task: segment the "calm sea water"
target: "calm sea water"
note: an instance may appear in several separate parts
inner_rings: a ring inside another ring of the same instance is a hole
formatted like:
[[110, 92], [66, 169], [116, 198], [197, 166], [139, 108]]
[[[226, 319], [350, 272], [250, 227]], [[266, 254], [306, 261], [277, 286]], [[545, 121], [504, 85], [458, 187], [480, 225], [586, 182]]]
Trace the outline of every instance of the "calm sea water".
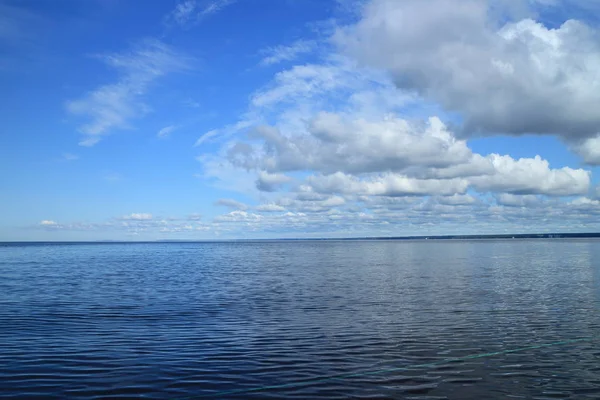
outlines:
[[[190, 399], [208, 396], [221, 399], [236, 398], [330, 399], [339, 398], [389, 399], [600, 398], [600, 338], [600, 278], [600, 240], [508, 240], [504, 241], [317, 241], [311, 242], [0, 245], [0, 398], [127, 398]], [[584, 342], [564, 342], [584, 338]]]

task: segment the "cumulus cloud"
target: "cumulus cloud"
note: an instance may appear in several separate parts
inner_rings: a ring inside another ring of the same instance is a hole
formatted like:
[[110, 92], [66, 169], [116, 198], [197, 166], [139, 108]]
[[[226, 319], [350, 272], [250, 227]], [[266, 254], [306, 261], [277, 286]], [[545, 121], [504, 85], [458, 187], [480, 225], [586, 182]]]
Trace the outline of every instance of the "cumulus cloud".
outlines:
[[40, 223], [41, 226], [55, 226], [58, 224], [55, 221], [51, 220], [42, 220]]
[[572, 145], [572, 147], [576, 152], [580, 154], [584, 161], [585, 162], [590, 165], [600, 165], [600, 133], [594, 136], [577, 142]]
[[233, 153], [232, 161], [238, 162], [241, 166], [263, 168], [269, 171], [314, 170], [325, 173], [343, 171], [355, 173], [372, 172], [389, 170], [400, 171], [409, 167], [424, 166], [441, 168], [470, 161], [472, 154], [465, 141], [457, 140], [437, 117], [431, 118], [426, 123], [412, 122], [389, 115], [374, 121], [355, 119], [348, 115], [321, 112], [313, 119], [307, 127], [305, 135], [285, 136], [277, 128], [264, 126], [257, 129], [255, 136], [264, 139], [264, 147], [261, 153], [248, 152], [241, 157], [239, 153]]
[[363, 179], [337, 171], [336, 173], [328, 175], [312, 176], [308, 178], [307, 182], [313, 190], [321, 193], [340, 194], [374, 195], [377, 196], [393, 196], [429, 195], [433, 194], [444, 195], [453, 195], [457, 193], [464, 193], [468, 187], [468, 182], [464, 179], [454, 179], [444, 180], [430, 179], [426, 180], [411, 178], [401, 174], [389, 173], [385, 173]]
[[439, 103], [448, 110], [459, 112], [464, 120], [464, 134], [490, 134], [501, 133], [518, 134], [531, 133], [560, 135], [568, 140], [595, 135], [600, 125], [600, 115], [596, 111], [600, 106], [600, 81], [596, 78], [600, 63], [600, 44], [598, 29], [576, 20], [568, 20], [554, 30], [528, 18], [503, 23], [493, 9], [498, 10], [498, 4], [485, 0], [454, 1], [450, 0], [371, 0], [364, 8], [359, 23], [338, 29], [334, 39], [341, 50], [367, 65], [386, 69], [393, 75], [395, 84], [402, 89], [415, 91], [425, 98]]
[[264, 171], [260, 171], [257, 178], [256, 183], [257, 188], [261, 191], [268, 192], [273, 192], [277, 190], [284, 184], [292, 180], [291, 178], [283, 174], [279, 173], [269, 173]]
[[144, 102], [144, 96], [148, 91], [154, 81], [170, 73], [188, 68], [190, 60], [177, 52], [169, 46], [157, 40], [146, 40], [138, 45], [129, 52], [103, 55], [97, 57], [104, 62], [119, 71], [121, 77], [114, 83], [103, 85], [91, 91], [79, 99], [68, 101], [66, 105], [67, 111], [74, 115], [88, 118], [88, 122], [82, 125], [78, 129], [84, 136], [80, 142], [82, 146], [92, 146], [99, 142], [101, 138], [116, 129], [126, 129], [131, 128], [131, 121], [149, 112], [149, 108]]
[[470, 178], [473, 186], [480, 191], [506, 192], [516, 194], [541, 194], [557, 196], [567, 196], [587, 193], [590, 186], [590, 172], [582, 169], [574, 169], [567, 167], [556, 169], [550, 169], [548, 161], [542, 159], [538, 155], [534, 158], [523, 158], [516, 160], [507, 155], [501, 156], [493, 153], [488, 157], [494, 168], [494, 173], [489, 176], [479, 176]]
[[563, 168], [551, 169], [548, 161], [540, 157], [515, 159], [508, 155], [492, 154], [485, 156], [471, 152], [464, 140], [457, 139], [438, 118], [430, 118], [426, 123], [412, 122], [390, 115], [385, 115], [374, 121], [353, 118], [344, 114], [320, 113], [307, 124], [303, 132], [285, 136], [277, 127], [261, 126], [252, 135], [263, 144], [239, 143], [230, 147], [227, 153], [230, 162], [239, 167], [258, 171], [257, 187], [264, 191], [276, 191], [281, 183], [289, 179], [281, 172], [310, 171], [315, 175], [308, 178], [308, 184], [317, 192], [391, 196], [418, 195], [444, 195], [463, 194], [469, 187], [481, 192], [499, 192], [517, 194], [542, 194], [554, 196], [582, 195], [588, 192], [590, 183], [590, 172], [582, 169]]

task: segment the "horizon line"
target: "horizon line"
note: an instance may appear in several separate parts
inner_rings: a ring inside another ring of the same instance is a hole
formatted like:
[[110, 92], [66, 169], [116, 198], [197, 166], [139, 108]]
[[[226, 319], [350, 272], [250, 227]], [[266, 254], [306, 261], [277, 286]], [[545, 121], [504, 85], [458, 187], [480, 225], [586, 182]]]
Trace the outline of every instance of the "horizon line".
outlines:
[[88, 240], [20, 240], [0, 241], [1, 244], [20, 243], [131, 243], [186, 243], [223, 242], [276, 241], [356, 241], [364, 240], [366, 241], [385, 240], [446, 240], [477, 239], [544, 239], [567, 238], [600, 238], [600, 232], [585, 232], [571, 233], [557, 232], [555, 233], [514, 233], [492, 234], [459, 234], [437, 235], [417, 235], [395, 236], [372, 236], [340, 237], [308, 237], [304, 238], [300, 237], [288, 238], [242, 238], [220, 239], [166, 239], [142, 240], [110, 239]]

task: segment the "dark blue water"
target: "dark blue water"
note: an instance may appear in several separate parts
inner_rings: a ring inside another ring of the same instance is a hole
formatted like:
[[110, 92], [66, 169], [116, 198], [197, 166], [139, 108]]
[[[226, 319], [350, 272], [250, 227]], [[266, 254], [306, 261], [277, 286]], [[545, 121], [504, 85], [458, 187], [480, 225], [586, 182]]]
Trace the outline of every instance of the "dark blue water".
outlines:
[[[0, 398], [136, 398], [181, 399], [212, 395], [216, 398], [385, 399], [600, 398], [600, 333], [600, 240], [509, 240], [505, 241], [316, 241], [312, 242], [0, 245]], [[581, 338], [585, 341], [532, 348], [527, 347]], [[477, 359], [461, 357], [497, 352]], [[258, 390], [233, 394], [231, 390]], [[401, 368], [429, 364], [413, 370]]]

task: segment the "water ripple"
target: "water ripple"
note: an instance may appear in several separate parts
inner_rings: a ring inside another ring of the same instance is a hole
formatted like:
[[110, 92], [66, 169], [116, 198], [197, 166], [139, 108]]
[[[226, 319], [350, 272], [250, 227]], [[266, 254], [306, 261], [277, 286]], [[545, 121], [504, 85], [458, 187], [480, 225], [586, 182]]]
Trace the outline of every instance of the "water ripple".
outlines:
[[[209, 395], [214, 398], [361, 399], [476, 399], [487, 398], [568, 399], [600, 398], [600, 340], [569, 342], [578, 338], [595, 338], [600, 331], [600, 242], [589, 240], [379, 242], [304, 242], [59, 245], [1, 245], [0, 255], [0, 398], [88, 399], [113, 398], [191, 399]], [[559, 342], [565, 344], [539, 348], [539, 344]]]

